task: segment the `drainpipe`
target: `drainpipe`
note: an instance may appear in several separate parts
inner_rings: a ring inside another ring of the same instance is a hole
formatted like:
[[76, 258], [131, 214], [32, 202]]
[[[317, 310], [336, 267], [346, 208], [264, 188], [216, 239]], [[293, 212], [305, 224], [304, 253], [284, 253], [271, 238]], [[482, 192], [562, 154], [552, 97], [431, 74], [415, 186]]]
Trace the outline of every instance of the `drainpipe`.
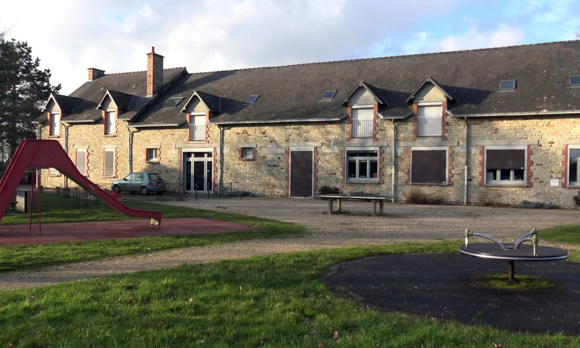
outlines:
[[221, 195], [221, 190], [223, 183], [224, 168], [224, 164], [225, 160], [224, 159], [225, 137], [225, 131], [231, 129], [231, 127], [225, 127], [217, 125], [220, 131], [219, 132], [219, 158], [220, 156], [219, 163], [219, 173], [218, 182], [219, 180], [218, 187], [218, 197], [222, 196]]
[[395, 193], [396, 185], [396, 155], [397, 151], [396, 134], [396, 124], [394, 119], [392, 119], [393, 127], [393, 134], [392, 155], [392, 180], [391, 185], [392, 199], [392, 203], [395, 203], [396, 199], [395, 197], [396, 191]]
[[221, 190], [223, 186], [223, 182], [224, 162], [224, 144], [225, 128], [218, 125], [219, 129], [219, 168], [218, 189], [218, 198], [222, 197], [221, 196]]
[[138, 131], [137, 129], [133, 128], [131, 128], [128, 124], [127, 128], [129, 133], [128, 146], [128, 173], [132, 173], [133, 171], [133, 165], [132, 167], [133, 159], [133, 134]]
[[464, 205], [468, 206], [468, 185], [469, 165], [468, 163], [469, 159], [468, 157], [469, 153], [468, 132], [468, 124], [467, 117], [464, 118], [465, 122], [465, 160], [464, 187]]
[[[69, 127], [72, 126], [68, 123], [64, 122], [62, 123], [64, 126], [64, 149], [67, 154], [70, 158], [69, 151]], [[64, 188], [68, 188], [68, 176], [64, 175], [64, 185], [63, 183]]]

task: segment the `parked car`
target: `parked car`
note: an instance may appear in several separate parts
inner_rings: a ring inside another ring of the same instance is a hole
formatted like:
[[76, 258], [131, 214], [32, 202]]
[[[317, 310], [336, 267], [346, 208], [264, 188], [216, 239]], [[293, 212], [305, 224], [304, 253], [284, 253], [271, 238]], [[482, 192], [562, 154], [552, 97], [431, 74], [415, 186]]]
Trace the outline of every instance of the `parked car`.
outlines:
[[135, 192], [139, 191], [143, 195], [147, 195], [151, 192], [155, 192], [158, 194], [163, 194], [166, 190], [166, 184], [159, 174], [155, 173], [135, 172], [137, 173], [131, 173], [121, 180], [113, 181], [110, 188], [115, 192], [120, 193], [123, 191]]

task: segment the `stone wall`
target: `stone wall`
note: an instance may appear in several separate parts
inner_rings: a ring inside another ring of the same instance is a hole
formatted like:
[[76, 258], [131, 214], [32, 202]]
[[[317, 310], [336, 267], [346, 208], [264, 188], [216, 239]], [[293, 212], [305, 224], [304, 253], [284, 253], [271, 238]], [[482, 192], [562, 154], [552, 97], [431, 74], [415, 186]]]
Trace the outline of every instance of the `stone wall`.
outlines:
[[[394, 121], [376, 119], [376, 138], [348, 138], [348, 121], [322, 124], [290, 124], [232, 127], [224, 131], [224, 165], [223, 182], [238, 191], [264, 196], [288, 197], [289, 193], [289, 154], [292, 149], [312, 149], [315, 155], [314, 185], [317, 191], [326, 186], [336, 188], [344, 193], [363, 192], [371, 194], [392, 195], [393, 135], [396, 134], [396, 155], [395, 200], [404, 202], [411, 192], [439, 199], [447, 203], [464, 204], [466, 157], [468, 166], [467, 204], [515, 204], [525, 200], [533, 202], [549, 203], [569, 208], [574, 207], [573, 197], [578, 194], [580, 187], [569, 187], [567, 180], [567, 146], [580, 145], [580, 121], [574, 117], [518, 118], [494, 118], [468, 119], [468, 152], [466, 153], [466, 124], [464, 119], [447, 116], [444, 119], [444, 135], [439, 137], [417, 137], [415, 117]], [[75, 124], [68, 129], [68, 152], [74, 163], [77, 148], [88, 149], [88, 178], [107, 189], [111, 181], [121, 178], [131, 171], [159, 172], [173, 189], [178, 189], [182, 179], [182, 152], [201, 150], [213, 153], [213, 187], [219, 182], [219, 127], [209, 124], [207, 141], [188, 141], [188, 126], [161, 129], [143, 128], [139, 130], [127, 127], [125, 121], [119, 121], [116, 136], [103, 136], [103, 124]], [[491, 185], [485, 182], [484, 153], [488, 146], [523, 146], [527, 152], [527, 179], [520, 185]], [[410, 184], [410, 150], [416, 148], [445, 148], [448, 155], [447, 184]], [[379, 150], [379, 182], [353, 183], [345, 179], [346, 162], [345, 151], [354, 148], [371, 148]], [[116, 148], [115, 177], [103, 177], [103, 152], [105, 148]], [[47, 171], [43, 171], [42, 180], [45, 187], [65, 186], [64, 177], [49, 176]], [[158, 148], [159, 161], [146, 161], [145, 154], [148, 148]], [[254, 148], [254, 159], [242, 159], [241, 151], [245, 147]], [[133, 136], [133, 157], [129, 164], [129, 138]], [[42, 137], [48, 139], [48, 127], [41, 127]], [[58, 140], [64, 145], [64, 128]]]

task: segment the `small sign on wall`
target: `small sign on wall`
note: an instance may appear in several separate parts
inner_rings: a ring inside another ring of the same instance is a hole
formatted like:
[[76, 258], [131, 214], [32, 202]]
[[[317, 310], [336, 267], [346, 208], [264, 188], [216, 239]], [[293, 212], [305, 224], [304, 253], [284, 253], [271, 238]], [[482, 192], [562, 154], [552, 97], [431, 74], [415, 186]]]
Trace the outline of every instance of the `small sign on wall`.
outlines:
[[551, 179], [550, 182], [550, 186], [555, 187], [559, 187], [560, 185], [560, 179]]

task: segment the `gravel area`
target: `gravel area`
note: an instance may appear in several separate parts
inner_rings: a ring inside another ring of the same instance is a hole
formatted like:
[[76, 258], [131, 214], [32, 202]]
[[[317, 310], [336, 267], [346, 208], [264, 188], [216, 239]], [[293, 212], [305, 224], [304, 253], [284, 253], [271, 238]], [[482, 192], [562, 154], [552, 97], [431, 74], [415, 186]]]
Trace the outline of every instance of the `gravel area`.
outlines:
[[499, 208], [467, 206], [436, 206], [397, 204], [386, 204], [384, 216], [369, 216], [373, 205], [369, 202], [344, 202], [342, 208], [346, 213], [329, 215], [327, 201], [309, 199], [257, 198], [252, 197], [212, 199], [187, 197], [183, 200], [173, 200], [169, 197], [165, 197], [158, 203], [263, 217], [303, 225], [310, 230], [304, 238], [281, 237], [276, 239], [255, 240], [215, 246], [186, 248], [132, 257], [126, 257], [49, 267], [32, 271], [23, 271], [0, 274], [0, 289], [27, 288], [87, 278], [177, 266], [181, 264], [207, 262], [218, 260], [243, 258], [255, 255], [332, 248], [344, 246], [367, 245], [413, 241], [417, 242], [450, 239], [461, 241], [466, 227], [473, 231], [487, 234], [505, 242], [514, 241], [533, 227], [539, 230], [559, 225], [580, 224], [580, 214], [577, 210]]

